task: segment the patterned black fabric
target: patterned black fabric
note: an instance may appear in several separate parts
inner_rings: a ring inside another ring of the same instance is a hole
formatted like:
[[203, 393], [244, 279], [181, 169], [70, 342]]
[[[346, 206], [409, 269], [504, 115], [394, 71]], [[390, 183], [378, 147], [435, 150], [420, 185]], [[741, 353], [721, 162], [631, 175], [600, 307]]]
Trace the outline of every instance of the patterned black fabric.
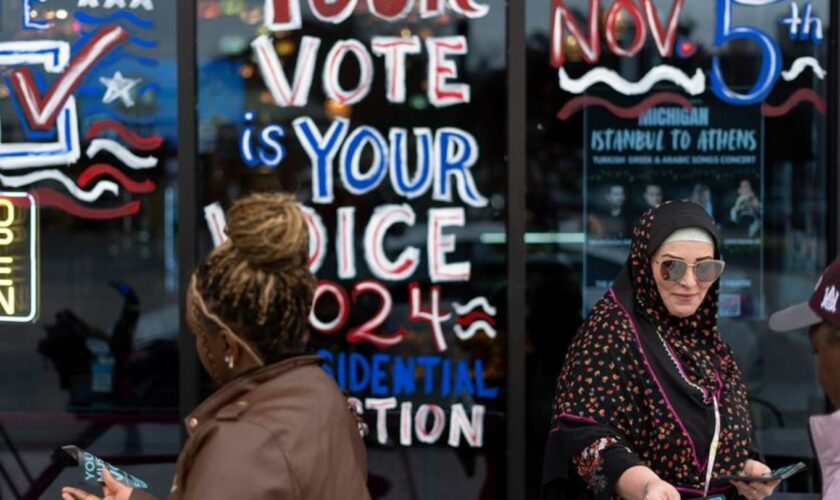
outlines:
[[[723, 341], [717, 326], [717, 284], [712, 286], [694, 315], [681, 319], [668, 314], [652, 276], [651, 257], [663, 240], [679, 227], [702, 227], [716, 238], [714, 223], [699, 206], [688, 202], [668, 202], [646, 212], [634, 227], [630, 255], [614, 286], [594, 306], [587, 321], [579, 329], [569, 349], [558, 381], [550, 436], [547, 444], [543, 483], [583, 479], [589, 491], [569, 493], [565, 487], [551, 486], [552, 491], [566, 490], [566, 498], [610, 498], [618, 478], [628, 468], [642, 462], [689, 497], [702, 495], [708, 450], [714, 430], [713, 396], [721, 403], [721, 435], [713, 476], [739, 473], [751, 452], [751, 429], [746, 392], [730, 349]], [[729, 483], [713, 482], [714, 490], [732, 491]]]

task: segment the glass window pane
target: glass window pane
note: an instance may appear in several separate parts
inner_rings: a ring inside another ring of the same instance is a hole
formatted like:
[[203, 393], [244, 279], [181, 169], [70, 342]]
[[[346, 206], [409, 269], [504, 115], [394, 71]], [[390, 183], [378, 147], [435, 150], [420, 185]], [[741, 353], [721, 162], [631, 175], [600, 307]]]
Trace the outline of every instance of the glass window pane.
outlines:
[[[539, 485], [541, 450], [546, 435], [556, 378], [569, 343], [590, 306], [608, 289], [627, 256], [631, 226], [645, 208], [662, 200], [681, 199], [699, 203], [716, 219], [727, 268], [721, 280], [719, 325], [726, 341], [732, 345], [750, 392], [751, 408], [759, 439], [771, 466], [798, 460], [814, 460], [807, 435], [807, 416], [824, 411], [824, 395], [815, 381], [813, 356], [806, 332], [769, 334], [766, 319], [771, 312], [808, 298], [827, 260], [826, 120], [829, 2], [811, 2], [808, 17], [797, 2], [733, 6], [729, 16], [723, 15], [728, 2], [650, 2], [656, 12], [646, 13], [647, 2], [600, 2], [594, 19], [590, 18], [591, 1], [528, 1], [528, 206], [529, 210], [528, 247], [529, 416], [530, 484]], [[791, 491], [817, 491], [815, 472], [796, 477], [787, 484]], [[729, 18], [732, 35], [723, 23]]]
[[[0, 496], [12, 498], [58, 497], [61, 484], [82, 484], [79, 472], [58, 467], [52, 450], [73, 443], [116, 463], [149, 463], [137, 472], [150, 480], [157, 495], [167, 493], [181, 436], [178, 415], [178, 297], [175, 252], [176, 160], [177, 139], [174, 2], [148, 1], [116, 2], [53, 0], [45, 2], [4, 2], [0, 19], [0, 66], [6, 77], [0, 87], [0, 201], [11, 224], [10, 242], [0, 235], [0, 262], [9, 263], [8, 280], [0, 281], [0, 462], [4, 472], [0, 484]], [[31, 195], [38, 210], [28, 210], [26, 203], [3, 204], [2, 200], [22, 200], [16, 194]], [[32, 321], [14, 322], [34, 311], [38, 313]]]
[[[310, 216], [311, 266], [321, 281], [311, 326], [311, 348], [326, 357], [325, 367], [358, 402], [372, 431], [367, 440], [371, 490], [376, 498], [502, 498], [505, 490], [505, 312], [506, 74], [506, 4], [500, 1], [461, 3], [398, 2], [198, 1], [199, 131], [203, 206], [217, 202], [225, 209], [239, 196], [254, 191], [295, 191]], [[213, 248], [209, 230], [201, 232], [201, 256]], [[264, 4], [275, 9], [268, 19]]]

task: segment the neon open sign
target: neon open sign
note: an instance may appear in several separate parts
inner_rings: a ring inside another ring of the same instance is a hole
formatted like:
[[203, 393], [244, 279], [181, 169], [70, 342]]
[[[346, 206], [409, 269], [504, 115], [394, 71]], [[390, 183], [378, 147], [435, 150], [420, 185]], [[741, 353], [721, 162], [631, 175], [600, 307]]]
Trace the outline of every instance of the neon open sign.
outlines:
[[38, 274], [37, 251], [37, 208], [34, 197], [27, 193], [0, 192], [0, 322], [25, 322], [34, 321], [38, 312], [38, 287], [37, 280]]

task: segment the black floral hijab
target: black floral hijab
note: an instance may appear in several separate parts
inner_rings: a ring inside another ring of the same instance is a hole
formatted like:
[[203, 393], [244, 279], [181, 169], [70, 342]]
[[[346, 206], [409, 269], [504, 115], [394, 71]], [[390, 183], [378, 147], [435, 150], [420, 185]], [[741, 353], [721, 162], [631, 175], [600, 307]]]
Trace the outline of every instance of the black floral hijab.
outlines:
[[[717, 326], [718, 285], [711, 286], [695, 315], [680, 319], [669, 314], [659, 294], [652, 274], [651, 255], [675, 229], [699, 226], [713, 236], [718, 256], [715, 226], [701, 206], [686, 202], [667, 202], [645, 212], [634, 227], [629, 258], [610, 290], [597, 302], [571, 343], [558, 381], [551, 430], [547, 443], [543, 479], [544, 488], [553, 482], [585, 485], [584, 494], [546, 495], [552, 498], [610, 498], [618, 477], [630, 466], [644, 464], [689, 497], [701, 496], [715, 418], [710, 405], [713, 397], [719, 401], [721, 420], [720, 442], [712, 476], [739, 473], [751, 452], [750, 423], [745, 388], [729, 347], [723, 341]], [[722, 492], [732, 488], [726, 482], [716, 484]]]
[[715, 244], [715, 258], [720, 258], [718, 237], [714, 222], [699, 204], [683, 201], [664, 202], [656, 208], [648, 209], [634, 226], [629, 257], [613, 286], [614, 295], [633, 316], [637, 325], [654, 327], [653, 334], [661, 335], [666, 340], [681, 362], [691, 381], [709, 391], [717, 390], [719, 385], [709, 354], [721, 352], [725, 347], [717, 325], [718, 313], [718, 281], [711, 286], [694, 315], [684, 318], [671, 316], [662, 300], [653, 276], [652, 257], [663, 241], [676, 230], [689, 227], [698, 227], [709, 233]]

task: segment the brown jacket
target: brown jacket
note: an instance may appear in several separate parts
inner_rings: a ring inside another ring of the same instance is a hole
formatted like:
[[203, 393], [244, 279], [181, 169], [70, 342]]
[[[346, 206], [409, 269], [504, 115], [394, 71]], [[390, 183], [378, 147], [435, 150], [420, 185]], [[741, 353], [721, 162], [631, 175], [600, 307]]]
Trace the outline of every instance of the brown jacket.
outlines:
[[[226, 384], [201, 404], [186, 420], [189, 438], [180, 454], [169, 500], [249, 500], [268, 499], [323, 500], [338, 499], [370, 499], [366, 484], [367, 474], [365, 448], [346, 400], [331, 377], [320, 366], [321, 358], [314, 356], [299, 356], [255, 371]], [[144, 500], [152, 497], [140, 490], [134, 490], [130, 500]]]

